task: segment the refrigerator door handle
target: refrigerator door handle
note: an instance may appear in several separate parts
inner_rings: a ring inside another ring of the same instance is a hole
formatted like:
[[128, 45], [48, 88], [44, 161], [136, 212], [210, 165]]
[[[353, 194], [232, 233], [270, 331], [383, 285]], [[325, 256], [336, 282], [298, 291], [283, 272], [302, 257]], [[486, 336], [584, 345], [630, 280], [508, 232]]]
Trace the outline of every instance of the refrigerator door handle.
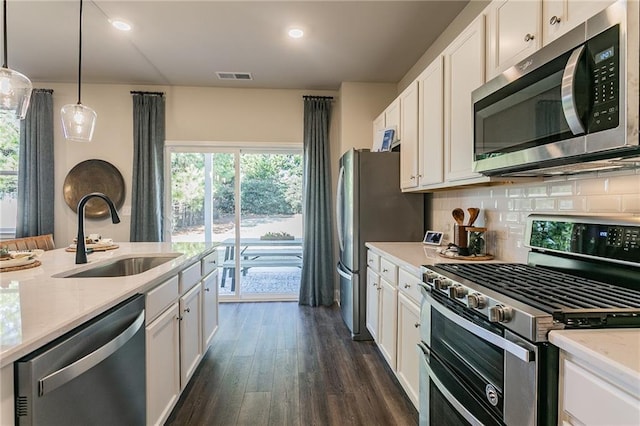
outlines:
[[344, 195], [344, 189], [343, 187], [345, 170], [343, 165], [340, 168], [337, 185], [336, 213], [338, 240], [340, 252], [344, 251], [343, 217], [342, 212], [343, 201]]
[[352, 278], [353, 277], [349, 274], [343, 271], [343, 268], [342, 268], [340, 263], [338, 263], [336, 268], [339, 275], [344, 278], [348, 280], [351, 280]]

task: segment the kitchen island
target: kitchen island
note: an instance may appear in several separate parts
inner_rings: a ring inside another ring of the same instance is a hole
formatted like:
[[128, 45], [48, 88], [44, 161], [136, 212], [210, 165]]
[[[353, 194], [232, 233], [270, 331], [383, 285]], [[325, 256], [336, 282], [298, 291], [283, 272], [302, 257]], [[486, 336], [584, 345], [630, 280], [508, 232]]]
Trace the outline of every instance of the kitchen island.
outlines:
[[[91, 253], [88, 257], [89, 263], [82, 265], [75, 265], [75, 253], [60, 249], [44, 252], [38, 259], [42, 264], [34, 268], [0, 274], [0, 322], [1, 326], [0, 341], [0, 362], [2, 385], [0, 391], [2, 414], [0, 424], [13, 423], [13, 362], [25, 355], [63, 335], [121, 302], [136, 294], [144, 294], [170, 279], [176, 279], [185, 270], [199, 279], [201, 275], [200, 261], [214, 253], [218, 244], [192, 243], [119, 243], [117, 249]], [[117, 277], [81, 278], [62, 278], [73, 272], [81, 272], [110, 261], [133, 256], [154, 256], [167, 256], [172, 258], [160, 265], [139, 274]]]

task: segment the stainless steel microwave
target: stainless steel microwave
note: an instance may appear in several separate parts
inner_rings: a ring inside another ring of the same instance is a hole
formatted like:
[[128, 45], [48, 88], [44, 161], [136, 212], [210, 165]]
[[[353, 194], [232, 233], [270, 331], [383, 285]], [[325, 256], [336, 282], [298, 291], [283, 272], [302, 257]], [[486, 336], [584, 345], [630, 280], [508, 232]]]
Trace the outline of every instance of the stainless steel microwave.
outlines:
[[617, 1], [603, 11], [514, 66], [473, 92], [474, 136], [474, 170], [486, 175], [537, 175], [560, 174], [615, 167], [640, 167], [640, 153], [638, 136], [639, 122], [639, 46], [638, 39], [639, 9], [637, 0]]

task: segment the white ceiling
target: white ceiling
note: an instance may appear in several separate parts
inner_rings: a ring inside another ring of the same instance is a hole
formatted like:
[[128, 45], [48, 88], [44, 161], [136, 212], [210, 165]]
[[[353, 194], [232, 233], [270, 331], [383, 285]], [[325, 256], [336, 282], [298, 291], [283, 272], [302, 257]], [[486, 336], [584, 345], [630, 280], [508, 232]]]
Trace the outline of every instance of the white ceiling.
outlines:
[[[333, 90], [338, 89], [341, 82], [398, 82], [468, 2], [468, 0], [422, 1], [166, 1], [136, 1], [84, 0], [82, 82], [101, 83]], [[34, 82], [76, 82], [77, 77], [79, 0], [8, 0], [8, 19], [9, 67], [25, 74]], [[216, 71], [253, 73], [253, 81], [221, 81], [216, 76]], [[125, 19], [134, 26], [127, 34], [110, 27], [109, 19]], [[305, 37], [294, 41], [285, 32], [294, 25], [305, 30]]]

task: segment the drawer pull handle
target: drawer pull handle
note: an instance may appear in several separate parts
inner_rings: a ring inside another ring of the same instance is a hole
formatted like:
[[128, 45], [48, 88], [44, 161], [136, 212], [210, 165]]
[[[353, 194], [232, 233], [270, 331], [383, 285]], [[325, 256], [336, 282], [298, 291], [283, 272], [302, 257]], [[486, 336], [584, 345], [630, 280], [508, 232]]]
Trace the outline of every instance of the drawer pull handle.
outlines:
[[388, 269], [383, 268], [382, 272], [388, 272]]
[[549, 22], [551, 26], [552, 25], [556, 25], [560, 23], [561, 19], [560, 17], [554, 15], [554, 16], [551, 17]]
[[420, 323], [415, 323], [414, 326], [415, 328], [419, 328], [420, 327]]
[[184, 309], [184, 312], [189, 313], [190, 312], [190, 308], [188, 307]]
[[205, 288], [205, 291], [209, 292], [210, 290], [210, 288]]
[[535, 39], [534, 35], [528, 33], [528, 34], [525, 35], [524, 40], [526, 42], [528, 42]]
[[411, 287], [411, 285], [409, 284], [404, 284], [404, 288], [406, 289]]

